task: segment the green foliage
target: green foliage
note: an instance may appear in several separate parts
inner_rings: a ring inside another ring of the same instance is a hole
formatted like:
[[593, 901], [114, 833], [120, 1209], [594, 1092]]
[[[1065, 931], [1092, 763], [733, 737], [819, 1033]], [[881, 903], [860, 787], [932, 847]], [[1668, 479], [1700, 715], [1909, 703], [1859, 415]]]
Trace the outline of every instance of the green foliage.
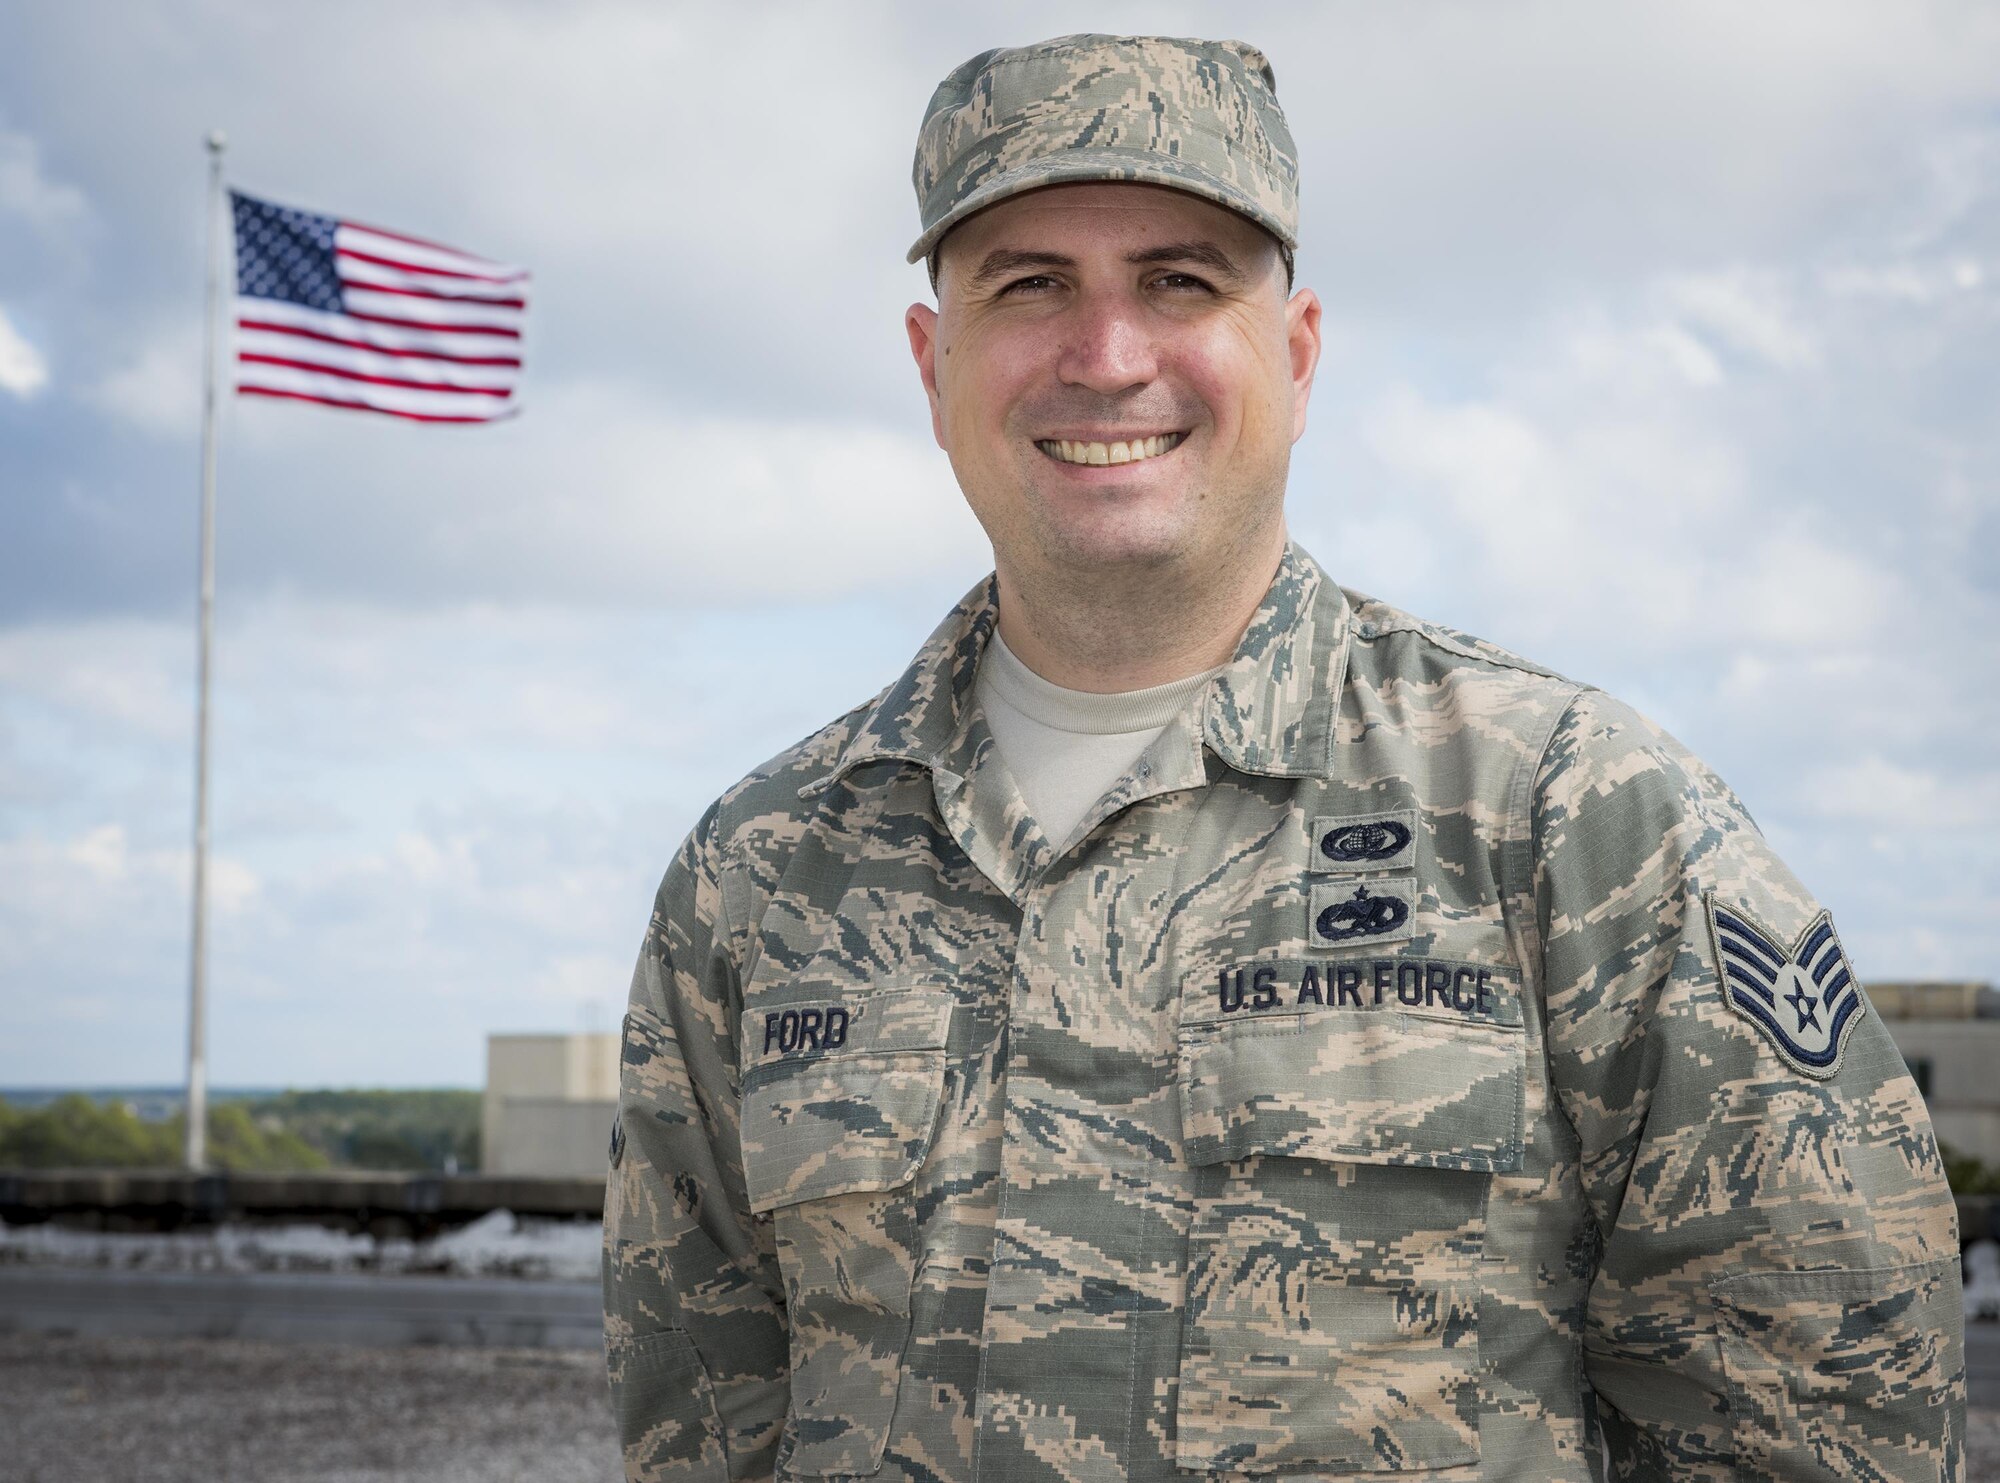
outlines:
[[[382, 1091], [291, 1091], [256, 1099], [216, 1101], [208, 1109], [207, 1155], [213, 1167], [235, 1172], [283, 1172], [345, 1167], [391, 1170], [477, 1169], [479, 1157], [480, 1093], [454, 1090]], [[144, 1122], [124, 1104], [70, 1093], [40, 1107], [14, 1108], [0, 1098], [0, 1168], [177, 1167], [182, 1158], [184, 1119], [180, 1114], [161, 1122]]]
[[[233, 1172], [287, 1172], [327, 1168], [331, 1161], [323, 1153], [288, 1129], [255, 1120], [242, 1104], [225, 1102], [211, 1107], [208, 1112], [207, 1159], [212, 1166]], [[178, 1115], [168, 1121], [178, 1146], [185, 1126], [185, 1117]]]
[[168, 1167], [179, 1161], [179, 1127], [142, 1121], [121, 1104], [101, 1104], [80, 1094], [67, 1094], [39, 1108], [16, 1110], [0, 1099], [0, 1166], [19, 1168], [106, 1167]]
[[1991, 1168], [1974, 1156], [1959, 1154], [1941, 1141], [1939, 1147], [1951, 1189], [1957, 1195], [2000, 1195], [2000, 1169]]
[[444, 1170], [449, 1164], [466, 1171], [478, 1169], [481, 1093], [461, 1090], [288, 1091], [246, 1103], [252, 1116], [290, 1129], [339, 1166], [385, 1170]]
[[[177, 1166], [181, 1158], [186, 1120], [180, 1115], [156, 1124], [143, 1121], [124, 1105], [69, 1093], [42, 1107], [16, 1110], [0, 1099], [0, 1166], [20, 1168], [99, 1167], [140, 1168]], [[213, 1166], [230, 1171], [280, 1171], [325, 1168], [329, 1162], [324, 1155], [284, 1128], [259, 1125], [240, 1104], [221, 1103], [209, 1110], [207, 1152]]]

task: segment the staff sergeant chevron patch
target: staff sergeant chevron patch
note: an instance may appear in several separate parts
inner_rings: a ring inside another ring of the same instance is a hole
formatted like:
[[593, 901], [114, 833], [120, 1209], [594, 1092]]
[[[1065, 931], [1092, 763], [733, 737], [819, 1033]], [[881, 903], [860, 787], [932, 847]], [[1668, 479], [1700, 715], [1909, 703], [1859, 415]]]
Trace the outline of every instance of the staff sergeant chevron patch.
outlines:
[[1788, 1064], [1816, 1079], [1830, 1079], [1838, 1069], [1845, 1042], [1867, 1008], [1860, 986], [1853, 976], [1827, 911], [1822, 910], [1787, 950], [1777, 935], [1741, 908], [1723, 905], [1710, 892], [1706, 898], [1716, 961], [1727, 1003], [1764, 1032]]

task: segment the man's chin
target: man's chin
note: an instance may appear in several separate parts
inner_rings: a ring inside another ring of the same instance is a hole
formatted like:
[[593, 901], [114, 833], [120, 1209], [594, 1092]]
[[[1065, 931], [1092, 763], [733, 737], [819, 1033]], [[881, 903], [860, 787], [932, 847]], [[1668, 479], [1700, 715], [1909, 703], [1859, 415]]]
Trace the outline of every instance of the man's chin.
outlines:
[[1108, 576], [1120, 570], [1142, 570], [1172, 565], [1189, 557], [1194, 543], [1184, 522], [1165, 518], [1153, 511], [1095, 511], [1095, 518], [1066, 520], [1045, 533], [1041, 543], [1045, 557], [1056, 567], [1086, 575]]

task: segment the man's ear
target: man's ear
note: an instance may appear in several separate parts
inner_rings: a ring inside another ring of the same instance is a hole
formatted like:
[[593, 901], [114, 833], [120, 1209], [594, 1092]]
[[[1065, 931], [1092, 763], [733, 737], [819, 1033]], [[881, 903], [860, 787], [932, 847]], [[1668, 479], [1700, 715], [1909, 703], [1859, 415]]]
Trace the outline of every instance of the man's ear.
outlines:
[[1294, 405], [1293, 442], [1297, 441], [1306, 429], [1307, 408], [1322, 347], [1321, 304], [1313, 290], [1301, 289], [1292, 296], [1286, 307], [1286, 322]]
[[936, 374], [939, 316], [936, 310], [920, 302], [911, 305], [906, 312], [905, 323], [911, 351], [929, 402], [934, 437], [941, 449], [945, 446], [941, 407]]

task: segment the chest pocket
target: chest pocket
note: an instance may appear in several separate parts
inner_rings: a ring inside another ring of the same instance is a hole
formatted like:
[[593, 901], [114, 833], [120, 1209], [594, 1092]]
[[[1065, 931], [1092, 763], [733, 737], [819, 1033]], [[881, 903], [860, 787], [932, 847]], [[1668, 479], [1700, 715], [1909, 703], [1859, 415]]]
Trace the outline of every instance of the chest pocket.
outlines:
[[911, 1294], [920, 1246], [913, 1185], [933, 1142], [942, 1102], [953, 997], [945, 988], [911, 988], [789, 1002], [746, 1012], [743, 1029], [742, 1145], [750, 1208], [772, 1218], [789, 1311], [792, 1409], [778, 1461], [780, 1473], [866, 1475], [879, 1470], [911, 1326]]
[[1393, 1472], [1459, 1465], [1478, 1460], [1478, 1297], [1488, 1174], [1520, 1167], [1524, 1042], [1517, 1012], [1476, 1023], [1386, 1008], [1314, 1009], [1183, 1023], [1179, 1088], [1187, 1150], [1196, 1181], [1178, 1403], [1178, 1464], [1187, 1470]]

